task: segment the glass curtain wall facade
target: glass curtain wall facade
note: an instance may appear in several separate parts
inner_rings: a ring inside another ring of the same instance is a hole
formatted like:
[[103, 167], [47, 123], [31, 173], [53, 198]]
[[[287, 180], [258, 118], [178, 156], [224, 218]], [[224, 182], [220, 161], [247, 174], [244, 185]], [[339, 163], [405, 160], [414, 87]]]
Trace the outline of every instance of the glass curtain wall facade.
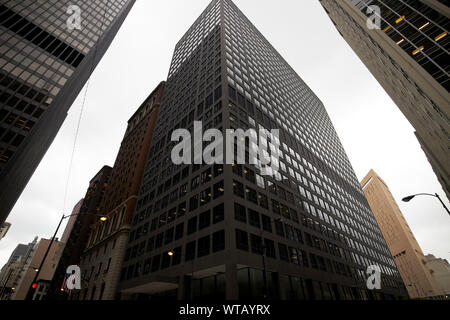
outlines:
[[[63, 122], [71, 105], [108, 47], [135, 1], [131, 0], [117, 0], [113, 1], [97, 0], [47, 0], [43, 1], [25, 0], [4, 0], [0, 5], [0, 179], [0, 224], [5, 220], [57, 133]], [[70, 29], [68, 22], [74, 27], [76, 13], [80, 14], [80, 29]], [[75, 6], [79, 9], [68, 10]]]
[[[340, 33], [396, 104], [414, 128], [416, 136], [448, 198], [450, 199], [450, 107], [450, 73], [449, 61], [450, 39], [448, 33], [450, 25], [450, 10], [445, 1], [430, 0], [319, 0]], [[369, 19], [373, 22], [380, 21], [379, 29], [370, 29], [366, 26]], [[379, 8], [381, 13], [375, 13], [369, 8]]]
[[450, 28], [450, 19], [437, 7], [434, 8], [425, 1], [397, 0], [371, 0], [373, 1], [351, 0], [354, 5], [364, 13], [367, 14], [367, 7], [375, 5], [381, 8], [381, 30], [421, 66], [440, 84], [449, 92], [450, 86], [450, 79], [449, 75], [450, 67], [448, 62], [450, 46], [450, 38], [447, 33]]
[[[123, 296], [175, 296], [187, 299], [223, 298], [322, 299], [364, 299], [403, 296], [405, 292], [400, 276], [343, 148], [321, 101], [233, 3], [227, 0], [214, 0], [176, 45], [158, 122], [141, 188], [121, 277], [120, 291]], [[216, 128], [223, 132], [227, 129], [280, 129], [280, 171], [272, 176], [262, 176], [259, 165], [228, 165], [214, 164], [174, 165], [171, 160], [171, 133], [178, 128], [186, 128], [193, 134], [194, 120], [202, 121], [203, 129]], [[382, 290], [375, 293], [367, 291], [365, 269], [374, 263], [382, 268]]]

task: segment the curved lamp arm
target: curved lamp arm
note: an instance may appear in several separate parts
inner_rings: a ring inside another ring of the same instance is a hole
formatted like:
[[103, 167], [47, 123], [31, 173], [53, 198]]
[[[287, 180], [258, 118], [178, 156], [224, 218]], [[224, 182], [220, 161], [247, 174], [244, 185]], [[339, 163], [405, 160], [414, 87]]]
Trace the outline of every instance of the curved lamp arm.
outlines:
[[407, 202], [408, 202], [414, 198], [414, 197], [423, 195], [435, 197], [439, 200], [442, 205], [449, 215], [450, 215], [450, 211], [449, 210], [445, 205], [443, 201], [441, 199], [437, 193], [433, 194], [425, 193], [418, 193], [420, 194], [411, 195], [403, 198], [402, 201]]

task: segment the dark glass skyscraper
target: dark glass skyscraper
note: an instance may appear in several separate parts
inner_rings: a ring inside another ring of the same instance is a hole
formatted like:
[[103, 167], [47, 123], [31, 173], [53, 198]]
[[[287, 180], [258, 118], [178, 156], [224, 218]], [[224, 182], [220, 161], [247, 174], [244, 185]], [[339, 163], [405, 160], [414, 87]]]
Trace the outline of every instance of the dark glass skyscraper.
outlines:
[[[344, 150], [322, 103], [289, 65], [230, 0], [214, 0], [176, 45], [158, 121], [140, 191], [138, 205], [134, 216], [119, 289], [123, 298], [135, 295], [171, 295], [183, 298], [235, 299], [240, 298], [303, 299], [351, 299], [406, 295], [402, 281]], [[203, 129], [216, 128], [223, 132], [227, 129], [280, 129], [280, 171], [273, 176], [261, 176], [260, 165], [222, 164], [174, 165], [171, 160], [171, 133], [178, 128], [188, 128], [192, 134], [194, 120], [203, 121]], [[382, 271], [382, 289], [375, 292], [367, 290], [365, 273], [368, 265], [379, 265]]]
[[[62, 0], [58, 1], [7, 0], [0, 3], [0, 179], [0, 224], [4, 222], [56, 135], [66, 117], [68, 110], [96, 66], [109, 46], [132, 6], [136, 0], [116, 0], [112, 1], [94, 0]], [[80, 29], [76, 28], [79, 20]]]
[[[428, 0], [319, 0], [339, 32], [396, 104], [414, 128], [416, 136], [448, 198], [450, 199], [450, 86], [449, 61], [450, 39], [448, 32], [450, 25], [448, 1]], [[379, 28], [369, 29], [368, 21], [379, 22]], [[370, 8], [378, 8], [379, 12], [374, 11]]]

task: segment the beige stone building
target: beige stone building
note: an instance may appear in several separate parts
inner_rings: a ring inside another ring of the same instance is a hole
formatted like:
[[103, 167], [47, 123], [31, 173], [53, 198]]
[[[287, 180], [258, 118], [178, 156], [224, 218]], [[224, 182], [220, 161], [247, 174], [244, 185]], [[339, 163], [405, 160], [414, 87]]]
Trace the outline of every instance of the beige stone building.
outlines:
[[450, 297], [450, 266], [449, 262], [445, 259], [435, 257], [433, 254], [427, 254], [426, 258], [428, 266], [432, 271], [433, 276], [440, 287], [443, 291], [448, 300]]
[[[25, 300], [30, 289], [37, 270], [40, 266], [51, 240], [47, 239], [41, 239], [37, 245], [29, 262], [23, 268], [23, 275], [19, 284], [15, 290], [11, 298], [13, 300]], [[56, 239], [53, 243], [51, 247], [37, 279], [38, 286], [31, 300], [42, 300], [46, 295], [51, 279], [52, 279], [65, 245], [65, 244]]]
[[[446, 32], [450, 25], [450, 8], [437, 0], [420, 0], [409, 2], [394, 0], [319, 0], [338, 31], [385, 90], [414, 128], [416, 136], [447, 196], [450, 200], [450, 93], [450, 79], [448, 71], [449, 54], [448, 49], [450, 38]], [[379, 17], [379, 28], [368, 28], [368, 21], [377, 22], [375, 17]], [[380, 8], [379, 14], [371, 10], [371, 8]]]
[[430, 270], [427, 265], [427, 260], [420, 247], [410, 228], [385, 182], [372, 170], [371, 170], [362, 181], [361, 185], [390, 251], [396, 263], [398, 269], [408, 292], [410, 298], [435, 297], [442, 296], [442, 291], [435, 281]]
[[2, 268], [0, 272], [0, 300], [9, 300], [14, 293], [18, 286], [21, 282], [23, 278], [25, 271], [30, 263], [36, 248], [37, 244], [38, 237], [35, 237], [33, 241], [27, 244], [19, 244], [12, 253], [8, 261]]

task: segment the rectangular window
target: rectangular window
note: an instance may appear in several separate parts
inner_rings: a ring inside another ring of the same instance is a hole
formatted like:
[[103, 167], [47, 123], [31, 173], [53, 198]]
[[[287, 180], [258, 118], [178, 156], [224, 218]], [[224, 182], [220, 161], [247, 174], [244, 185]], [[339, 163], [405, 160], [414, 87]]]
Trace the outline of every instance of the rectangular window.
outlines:
[[245, 99], [243, 95], [239, 93], [237, 93], [237, 99], [238, 105], [244, 108], [245, 108]]
[[235, 180], [233, 180], [233, 190], [234, 194], [240, 197], [244, 198], [244, 185], [241, 183]]
[[262, 238], [259, 236], [252, 234], [250, 234], [251, 252], [253, 253], [262, 255], [263, 252], [262, 247]]
[[165, 235], [165, 239], [164, 244], [168, 244], [172, 242], [174, 237], [174, 229], [173, 227], [171, 228], [167, 230], [166, 229]]
[[197, 107], [197, 116], [198, 116], [202, 115], [204, 107], [204, 103], [202, 101]]
[[264, 230], [264, 231], [272, 233], [272, 226], [270, 217], [267, 216], [263, 214], [261, 214], [262, 226]]
[[257, 193], [255, 190], [248, 187], [247, 187], [245, 191], [247, 196], [247, 200], [256, 204], [258, 204], [258, 200]]
[[214, 177], [216, 177], [222, 174], [223, 172], [223, 164], [214, 164], [213, 169]]
[[187, 234], [189, 235], [196, 232], [197, 230], [197, 217], [194, 217], [188, 220], [187, 230]]
[[213, 190], [214, 188], [213, 193], [214, 199], [216, 199], [220, 197], [224, 194], [224, 184], [223, 180], [219, 182], [215, 184], [214, 183]]
[[194, 195], [194, 196], [190, 198], [189, 203], [189, 210], [190, 212], [198, 208], [199, 204], [199, 195]]
[[193, 241], [186, 244], [186, 250], [185, 261], [190, 261], [194, 259], [195, 257], [196, 241]]
[[177, 225], [175, 229], [175, 240], [178, 240], [182, 238], [183, 237], [184, 229], [184, 223], [181, 223]]
[[200, 257], [208, 255], [210, 252], [210, 235], [203, 237], [198, 240], [198, 251], [197, 256]]
[[147, 247], [146, 251], [148, 252], [152, 251], [154, 247], [154, 243], [155, 239], [156, 238], [152, 237], [150, 238], [149, 238], [147, 243]]
[[289, 247], [290, 258], [291, 262], [298, 265], [299, 263], [299, 261], [297, 253], [297, 249], [292, 247]]
[[160, 248], [162, 246], [163, 242], [163, 232], [159, 233], [156, 237], [155, 248]]
[[200, 205], [202, 206], [210, 202], [211, 198], [211, 188], [208, 188], [204, 190], [200, 193]]
[[210, 181], [212, 177], [212, 172], [211, 168], [209, 168], [205, 170], [201, 175], [201, 180], [202, 184], [206, 183]]
[[150, 273], [151, 265], [151, 258], [149, 258], [145, 260], [144, 265], [143, 274], [145, 275], [149, 273]]
[[247, 222], [246, 215], [246, 211], [245, 207], [237, 203], [235, 203], [234, 206], [235, 216], [235, 220], [240, 221], [245, 223]]
[[310, 253], [309, 255], [310, 257], [311, 267], [315, 269], [318, 269], [318, 265], [316, 257], [314, 254]]
[[167, 214], [168, 213], [164, 213], [159, 216], [158, 228], [160, 228], [166, 224]]
[[260, 228], [260, 217], [259, 213], [251, 209], [248, 209], [248, 216], [249, 224], [258, 228]]
[[236, 247], [241, 250], [248, 251], [249, 249], [248, 238], [248, 234], [245, 232], [238, 229], [236, 229]]
[[313, 247], [313, 242], [310, 234], [305, 232], [305, 241], [308, 246]]
[[285, 261], [289, 262], [289, 257], [288, 250], [286, 246], [286, 245], [279, 243], [278, 244], [280, 259]]
[[218, 205], [213, 208], [213, 224], [214, 224], [218, 223], [224, 220], [224, 205], [223, 203]]
[[186, 203], [185, 201], [181, 203], [178, 206], [177, 214], [179, 218], [180, 217], [181, 217], [185, 215], [186, 213]]
[[295, 229], [295, 231], [297, 235], [297, 241], [302, 244], [304, 243], [301, 230], [297, 229]]
[[256, 183], [256, 176], [254, 171], [246, 167], [244, 169], [245, 178], [252, 183]]
[[260, 206], [266, 209], [268, 209], [268, 200], [267, 196], [261, 193], [258, 193], [259, 203]]
[[205, 107], [206, 109], [210, 107], [213, 103], [213, 98], [212, 94], [211, 94], [207, 96], [205, 100]]
[[232, 166], [232, 170], [234, 174], [241, 176], [242, 176], [243, 172], [242, 165], [238, 164], [233, 164]]
[[210, 226], [211, 222], [211, 217], [210, 210], [207, 210], [199, 215], [199, 230], [201, 230]]
[[[187, 191], [187, 185], [186, 183], [181, 186], [180, 187], [179, 192], [179, 196], [180, 198], [186, 195]], [[155, 209], [156, 211], [156, 208]]]
[[222, 88], [220, 85], [219, 87], [215, 89], [214, 96], [214, 100], [215, 102], [219, 100], [222, 96]]
[[217, 252], [225, 249], [225, 232], [224, 230], [220, 230], [220, 231], [214, 233], [212, 237], [213, 245], [213, 252]]
[[284, 237], [285, 237], [284, 226], [283, 228], [283, 223], [279, 222], [281, 221], [276, 220], [274, 221], [275, 225], [275, 228], [277, 235]]
[[236, 101], [236, 91], [233, 87], [229, 86], [229, 96], [232, 100]]
[[275, 214], [280, 215], [281, 215], [279, 202], [275, 200], [272, 199], [272, 209]]
[[276, 259], [276, 257], [274, 241], [273, 241], [269, 239], [264, 239], [265, 249], [264, 247], [265, 253], [265, 255], [268, 257]]
[[200, 184], [201, 178], [199, 174], [198, 176], [194, 177], [191, 181], [191, 190], [195, 190]]
[[300, 264], [305, 267], [309, 267], [308, 257], [307, 256], [306, 252], [302, 250], [298, 250], [299, 260]]

